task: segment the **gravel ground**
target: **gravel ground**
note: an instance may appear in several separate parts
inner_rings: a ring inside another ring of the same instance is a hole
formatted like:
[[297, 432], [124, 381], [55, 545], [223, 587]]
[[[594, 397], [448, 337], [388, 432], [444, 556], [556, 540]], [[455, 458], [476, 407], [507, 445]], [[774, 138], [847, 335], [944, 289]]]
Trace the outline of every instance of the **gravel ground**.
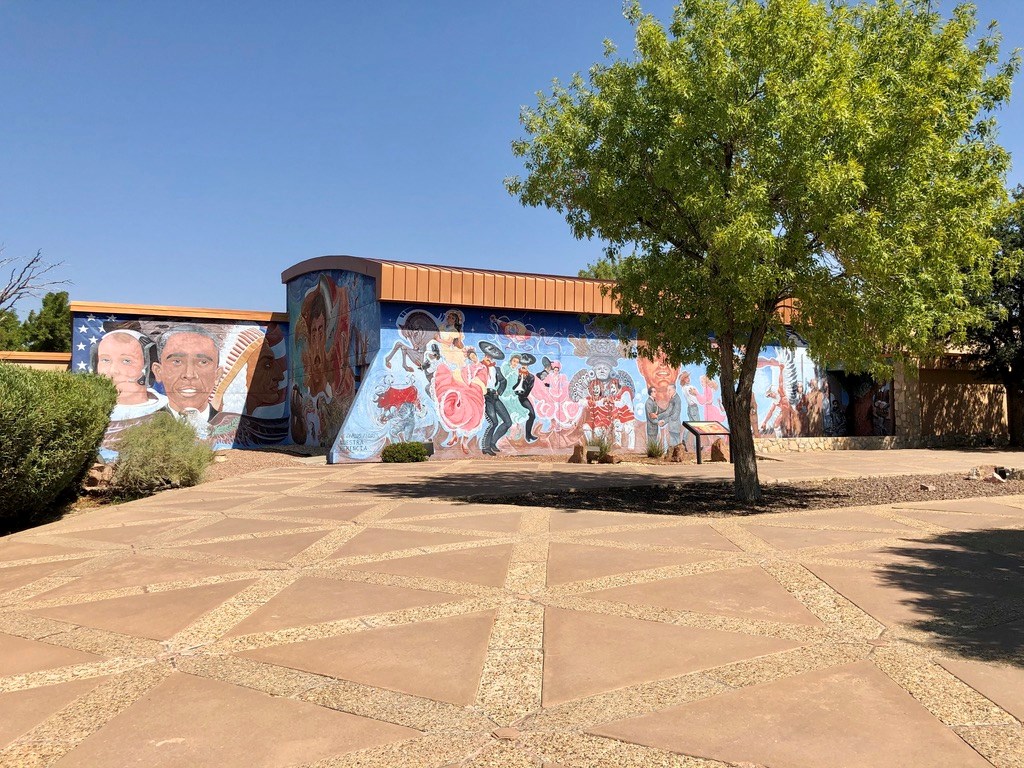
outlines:
[[208, 469], [202, 482], [211, 482], [230, 478], [270, 468], [285, 466], [297, 466], [296, 459], [301, 458], [301, 454], [283, 451], [279, 449], [260, 450], [256, 449], [228, 449], [217, 452], [217, 459], [224, 458], [220, 461], [216, 460]]
[[[476, 496], [466, 499], [475, 503], [489, 503], [571, 509], [612, 510], [621, 512], [712, 517], [759, 514], [797, 510], [941, 500], [989, 496], [1024, 494], [1024, 480], [1012, 480], [1002, 483], [966, 479], [962, 473], [876, 477], [771, 484], [762, 486], [763, 498], [759, 504], [741, 505], [732, 496], [732, 481], [714, 481], [698, 480], [655, 485], [588, 489], [499, 496]], [[923, 490], [922, 485], [934, 486], [934, 490]]]

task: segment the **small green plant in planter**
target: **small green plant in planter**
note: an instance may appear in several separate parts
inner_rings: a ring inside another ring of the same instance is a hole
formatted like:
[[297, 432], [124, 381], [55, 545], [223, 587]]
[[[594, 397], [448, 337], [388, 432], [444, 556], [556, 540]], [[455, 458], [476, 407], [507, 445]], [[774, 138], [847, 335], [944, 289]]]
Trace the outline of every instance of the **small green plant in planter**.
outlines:
[[428, 453], [424, 444], [419, 442], [400, 442], [387, 445], [381, 452], [381, 461], [388, 463], [401, 463], [426, 461], [428, 457]]
[[666, 451], [664, 445], [659, 441], [655, 440], [647, 443], [646, 455], [650, 458], [657, 459], [664, 457]]

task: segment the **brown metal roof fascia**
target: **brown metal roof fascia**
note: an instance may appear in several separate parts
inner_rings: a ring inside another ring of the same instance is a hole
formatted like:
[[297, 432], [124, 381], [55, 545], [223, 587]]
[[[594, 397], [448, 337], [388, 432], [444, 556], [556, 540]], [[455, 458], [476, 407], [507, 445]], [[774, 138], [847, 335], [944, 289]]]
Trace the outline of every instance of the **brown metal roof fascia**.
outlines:
[[286, 283], [306, 273], [333, 270], [345, 270], [375, 278], [377, 300], [385, 301], [463, 306], [499, 309], [599, 314], [614, 314], [618, 311], [613, 297], [601, 295], [601, 287], [612, 283], [586, 278], [493, 270], [479, 270], [439, 265], [372, 259], [341, 255], [319, 257], [299, 263], [282, 273], [282, 282]]
[[288, 314], [284, 312], [267, 312], [243, 310], [185, 307], [165, 305], [150, 305], [96, 302], [72, 301], [69, 308], [72, 313], [89, 313], [99, 315], [130, 315], [198, 319], [255, 321], [256, 322], [288, 322]]
[[29, 363], [50, 364], [70, 364], [72, 356], [70, 352], [39, 352], [17, 351], [4, 351], [0, 350], [0, 360], [5, 361]]

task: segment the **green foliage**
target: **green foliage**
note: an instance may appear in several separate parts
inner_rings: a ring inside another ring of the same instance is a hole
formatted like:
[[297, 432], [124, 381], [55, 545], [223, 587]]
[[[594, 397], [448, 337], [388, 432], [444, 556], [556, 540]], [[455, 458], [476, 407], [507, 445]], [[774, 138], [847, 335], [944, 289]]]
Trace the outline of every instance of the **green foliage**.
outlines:
[[599, 432], [594, 434], [589, 444], [597, 449], [598, 460], [604, 459], [612, 453], [615, 447], [611, 439], [605, 433]]
[[151, 419], [122, 431], [117, 445], [118, 455], [110, 488], [112, 495], [124, 498], [140, 498], [168, 488], [193, 486], [200, 482], [213, 457], [213, 452], [207, 445], [197, 442], [195, 432], [190, 425], [165, 412], [158, 412]]
[[71, 315], [67, 291], [48, 293], [43, 297], [40, 312], [31, 311], [23, 324], [24, 342], [29, 351], [38, 352], [71, 352]]
[[991, 268], [992, 290], [976, 292], [971, 297], [973, 304], [983, 312], [983, 320], [969, 330], [969, 347], [979, 355], [985, 372], [989, 378], [1003, 384], [1007, 392], [1011, 443], [1020, 446], [1024, 443], [1024, 335], [1024, 225], [1024, 186], [1019, 186], [1013, 191], [1012, 202], [1004, 216], [995, 226], [995, 236], [1000, 246]]
[[31, 518], [77, 495], [82, 480], [92, 463], [116, 399], [116, 388], [106, 377], [34, 370], [0, 362], [0, 518]]
[[18, 351], [24, 349], [24, 336], [23, 327], [17, 316], [16, 312], [12, 310], [0, 311], [0, 350], [8, 351]]
[[613, 281], [618, 279], [618, 265], [608, 257], [604, 257], [599, 259], [593, 264], [578, 271], [578, 277], [585, 278]]
[[[631, 58], [609, 58], [554, 90], [521, 114], [527, 137], [512, 144], [527, 173], [505, 184], [524, 205], [549, 207], [563, 214], [577, 238], [601, 238], [619, 279], [613, 290], [624, 322], [645, 342], [642, 354], [664, 354], [671, 363], [702, 363], [722, 377], [723, 402], [733, 425], [744, 423], [759, 351], [766, 340], [787, 343], [780, 308], [797, 306], [792, 325], [821, 359], [884, 378], [901, 358], [931, 353], [947, 339], [961, 340], [979, 314], [963, 297], [986, 286], [996, 243], [989, 232], [1004, 195], [1009, 155], [997, 142], [993, 112], [1007, 101], [1019, 56], [1000, 63], [996, 28], [977, 36], [974, 6], [958, 6], [947, 20], [921, 0], [871, 0], [848, 5], [814, 0], [682, 0], [667, 29], [633, 3], [626, 8], [637, 37]], [[737, 473], [755, 471], [752, 438], [733, 435]]]
[[647, 457], [656, 459], [661, 458], [665, 455], [665, 448], [660, 441], [655, 440], [647, 443], [646, 453]]
[[381, 461], [391, 463], [401, 463], [426, 461], [428, 457], [426, 448], [421, 442], [399, 442], [386, 445], [381, 452]]

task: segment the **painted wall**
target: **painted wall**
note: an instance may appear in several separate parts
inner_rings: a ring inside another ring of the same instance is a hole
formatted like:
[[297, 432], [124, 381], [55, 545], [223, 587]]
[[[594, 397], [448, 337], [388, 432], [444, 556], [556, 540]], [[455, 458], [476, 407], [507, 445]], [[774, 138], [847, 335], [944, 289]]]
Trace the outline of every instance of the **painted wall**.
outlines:
[[261, 446], [288, 443], [288, 324], [183, 319], [163, 317], [73, 315], [71, 369], [75, 372], [93, 372], [110, 377], [118, 387], [118, 399], [102, 444], [101, 457], [112, 461], [122, 430], [146, 421], [159, 411], [167, 411], [192, 424], [198, 438], [216, 448]]
[[[380, 312], [379, 353], [367, 359], [361, 383], [329, 453], [330, 462], [373, 459], [387, 443], [412, 440], [432, 443], [441, 458], [475, 457], [492, 453], [531, 454], [566, 453], [582, 439], [603, 435], [625, 450], [644, 452], [649, 441], [668, 447], [693, 440], [681, 427], [682, 420], [726, 421], [718, 380], [709, 379], [701, 366], [674, 368], [662, 362], [631, 358], [634, 342], [607, 336], [570, 314], [521, 313], [383, 303]], [[817, 370], [805, 349], [765, 348], [758, 368], [750, 419], [756, 434], [791, 437], [845, 433], [849, 397], [836, 377]]]
[[380, 342], [380, 305], [376, 299], [374, 280], [363, 275], [344, 271], [326, 271], [301, 275], [287, 284], [289, 320], [293, 332], [289, 346], [289, 358], [292, 362], [292, 382], [289, 396], [291, 415], [291, 437], [294, 443], [326, 450], [333, 445], [355, 399], [370, 360], [376, 356]]

